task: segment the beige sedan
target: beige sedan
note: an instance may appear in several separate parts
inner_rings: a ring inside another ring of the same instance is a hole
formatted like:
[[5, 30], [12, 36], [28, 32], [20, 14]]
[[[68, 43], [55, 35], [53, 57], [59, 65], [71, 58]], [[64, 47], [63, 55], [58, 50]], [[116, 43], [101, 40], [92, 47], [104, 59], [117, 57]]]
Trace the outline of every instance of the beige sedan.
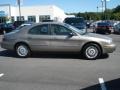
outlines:
[[114, 51], [115, 51], [116, 46], [113, 42], [111, 38], [100, 35], [99, 34], [87, 33], [85, 29], [82, 29], [80, 30], [74, 27], [64, 23], [52, 22], [46, 22], [42, 23], [34, 24], [26, 26], [19, 28], [10, 33], [4, 35], [3, 42], [2, 40], [1, 47], [3, 48], [11, 50], [15, 50], [18, 56], [21, 57], [27, 57], [31, 55], [31, 52], [35, 51], [46, 52], [74, 52], [82, 54], [86, 59], [95, 59], [99, 58], [102, 54], [107, 53], [111, 53]]

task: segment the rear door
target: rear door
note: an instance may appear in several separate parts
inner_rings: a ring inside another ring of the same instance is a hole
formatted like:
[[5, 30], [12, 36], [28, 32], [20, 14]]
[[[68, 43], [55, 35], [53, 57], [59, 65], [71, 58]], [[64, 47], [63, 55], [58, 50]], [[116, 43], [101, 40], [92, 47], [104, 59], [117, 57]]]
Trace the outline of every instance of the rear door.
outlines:
[[49, 29], [49, 24], [41, 24], [43, 25], [38, 25], [32, 28], [28, 31], [28, 35], [27, 38], [28, 36], [28, 41], [30, 46], [32, 50], [39, 51], [49, 51], [50, 47], [49, 49], [50, 45], [50, 43], [51, 37]]

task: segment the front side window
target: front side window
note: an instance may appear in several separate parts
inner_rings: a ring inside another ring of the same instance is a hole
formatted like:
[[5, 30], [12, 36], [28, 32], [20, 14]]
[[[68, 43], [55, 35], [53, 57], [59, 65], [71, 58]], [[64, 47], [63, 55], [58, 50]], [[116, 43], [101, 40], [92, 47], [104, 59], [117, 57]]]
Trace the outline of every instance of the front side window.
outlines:
[[48, 35], [49, 33], [48, 29], [48, 25], [47, 24], [45, 25], [40, 25], [36, 26], [31, 29], [30, 29], [28, 33], [30, 34], [39, 35]]
[[72, 33], [72, 31], [65, 27], [60, 25], [51, 25], [51, 29], [55, 35], [70, 35], [68, 34]]

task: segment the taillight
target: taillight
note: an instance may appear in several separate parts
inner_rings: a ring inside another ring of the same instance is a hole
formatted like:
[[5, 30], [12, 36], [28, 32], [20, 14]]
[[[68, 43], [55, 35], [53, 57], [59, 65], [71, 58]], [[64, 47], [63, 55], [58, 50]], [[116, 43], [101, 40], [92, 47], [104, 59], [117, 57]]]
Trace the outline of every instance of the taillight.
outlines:
[[101, 29], [106, 28], [105, 26], [99, 26], [97, 27]]
[[99, 28], [101, 28], [101, 26], [96, 27]]
[[105, 27], [111, 29], [113, 27], [110, 26]]

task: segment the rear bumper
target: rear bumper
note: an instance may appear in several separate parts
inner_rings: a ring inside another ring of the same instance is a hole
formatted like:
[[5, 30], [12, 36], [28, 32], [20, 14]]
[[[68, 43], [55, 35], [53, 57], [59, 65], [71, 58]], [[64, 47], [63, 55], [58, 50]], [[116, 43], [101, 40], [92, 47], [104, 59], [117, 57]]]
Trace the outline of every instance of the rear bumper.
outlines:
[[1, 42], [1, 46], [2, 48], [10, 50], [14, 50], [14, 46], [13, 48], [14, 45], [10, 43], [6, 42]]
[[113, 33], [113, 30], [111, 29], [96, 29], [96, 32], [99, 33]]

